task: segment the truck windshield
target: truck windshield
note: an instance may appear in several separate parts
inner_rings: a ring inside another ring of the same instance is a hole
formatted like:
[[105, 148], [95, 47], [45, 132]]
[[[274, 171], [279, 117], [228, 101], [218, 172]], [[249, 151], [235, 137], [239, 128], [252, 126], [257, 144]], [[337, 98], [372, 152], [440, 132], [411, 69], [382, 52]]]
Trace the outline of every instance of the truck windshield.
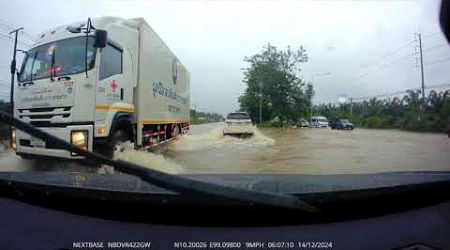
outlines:
[[[33, 80], [42, 79], [51, 77], [51, 75], [56, 76], [76, 74], [85, 71], [85, 37], [77, 37], [68, 39], [57, 41], [36, 47], [30, 50], [22, 66], [21, 74], [19, 78], [19, 82], [25, 82]], [[88, 47], [87, 56], [88, 70], [93, 68], [95, 61], [95, 48], [92, 46], [94, 41], [92, 37], [88, 37]]]

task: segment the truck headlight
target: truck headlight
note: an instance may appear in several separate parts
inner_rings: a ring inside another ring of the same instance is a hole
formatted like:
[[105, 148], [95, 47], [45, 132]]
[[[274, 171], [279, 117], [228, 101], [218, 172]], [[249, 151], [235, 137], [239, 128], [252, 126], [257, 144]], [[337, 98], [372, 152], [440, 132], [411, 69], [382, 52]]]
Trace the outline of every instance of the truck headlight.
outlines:
[[71, 144], [82, 148], [86, 150], [87, 150], [88, 142], [88, 131], [86, 130], [80, 130], [78, 131], [71, 131]]
[[16, 150], [16, 133], [15, 128], [12, 128], [11, 131], [11, 148], [15, 150]]

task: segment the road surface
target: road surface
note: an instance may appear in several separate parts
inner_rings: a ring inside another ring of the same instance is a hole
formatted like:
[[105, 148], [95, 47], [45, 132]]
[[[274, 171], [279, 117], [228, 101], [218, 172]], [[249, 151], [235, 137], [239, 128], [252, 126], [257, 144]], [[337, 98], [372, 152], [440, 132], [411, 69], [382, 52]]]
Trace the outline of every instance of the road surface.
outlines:
[[[344, 131], [327, 129], [293, 128], [284, 129], [268, 128], [255, 130], [255, 135], [249, 138], [241, 138], [222, 135], [222, 123], [193, 126], [192, 130], [189, 135], [181, 137], [169, 145], [165, 152], [159, 153], [128, 151], [122, 154], [121, 158], [153, 168], [172, 173], [265, 173], [288, 174], [330, 174], [353, 173], [367, 173], [401, 171], [442, 170], [450, 171], [450, 139], [443, 134], [419, 133], [390, 130], [378, 130], [356, 129], [352, 131]], [[74, 162], [48, 162], [22, 160], [9, 151], [0, 153], [1, 171], [16, 171], [39, 170], [82, 172], [104, 172], [105, 168], [86, 167]]]

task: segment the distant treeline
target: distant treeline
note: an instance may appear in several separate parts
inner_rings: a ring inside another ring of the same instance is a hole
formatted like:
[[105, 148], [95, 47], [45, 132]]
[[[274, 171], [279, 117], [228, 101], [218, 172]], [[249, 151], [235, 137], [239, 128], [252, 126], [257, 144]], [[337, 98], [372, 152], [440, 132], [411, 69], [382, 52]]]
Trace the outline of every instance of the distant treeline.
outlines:
[[389, 129], [391, 128], [414, 131], [419, 131], [438, 132], [443, 131], [450, 121], [450, 90], [443, 92], [430, 91], [424, 100], [421, 95], [421, 91], [408, 90], [406, 95], [401, 98], [397, 97], [385, 99], [380, 99], [374, 98], [362, 101], [336, 105], [332, 104], [323, 104], [314, 107], [314, 113], [328, 117], [347, 118], [351, 119], [353, 123], [360, 127]]
[[190, 111], [190, 123], [193, 124], [199, 124], [204, 123], [217, 122], [222, 121], [223, 117], [222, 115], [216, 113], [202, 112], [197, 112], [196, 110], [192, 109]]

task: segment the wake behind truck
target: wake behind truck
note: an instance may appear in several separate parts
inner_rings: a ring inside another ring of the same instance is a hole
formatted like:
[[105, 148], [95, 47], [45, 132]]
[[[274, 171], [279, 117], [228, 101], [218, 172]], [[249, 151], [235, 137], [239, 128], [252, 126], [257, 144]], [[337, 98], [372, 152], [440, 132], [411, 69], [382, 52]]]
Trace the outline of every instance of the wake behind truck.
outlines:
[[[177, 58], [144, 19], [124, 19], [112, 17], [102, 17], [82, 22], [61, 26], [40, 34], [38, 40], [27, 53], [19, 73], [14, 99], [14, 115], [19, 119], [87, 150], [99, 152], [114, 158], [117, 152], [124, 150], [125, 145], [133, 145], [137, 149], [148, 149], [174, 138], [189, 130], [189, 98], [190, 74]], [[75, 159], [82, 157], [54, 147], [21, 131], [13, 131], [13, 144], [17, 154], [25, 158], [33, 158], [37, 156], [45, 156]]]

